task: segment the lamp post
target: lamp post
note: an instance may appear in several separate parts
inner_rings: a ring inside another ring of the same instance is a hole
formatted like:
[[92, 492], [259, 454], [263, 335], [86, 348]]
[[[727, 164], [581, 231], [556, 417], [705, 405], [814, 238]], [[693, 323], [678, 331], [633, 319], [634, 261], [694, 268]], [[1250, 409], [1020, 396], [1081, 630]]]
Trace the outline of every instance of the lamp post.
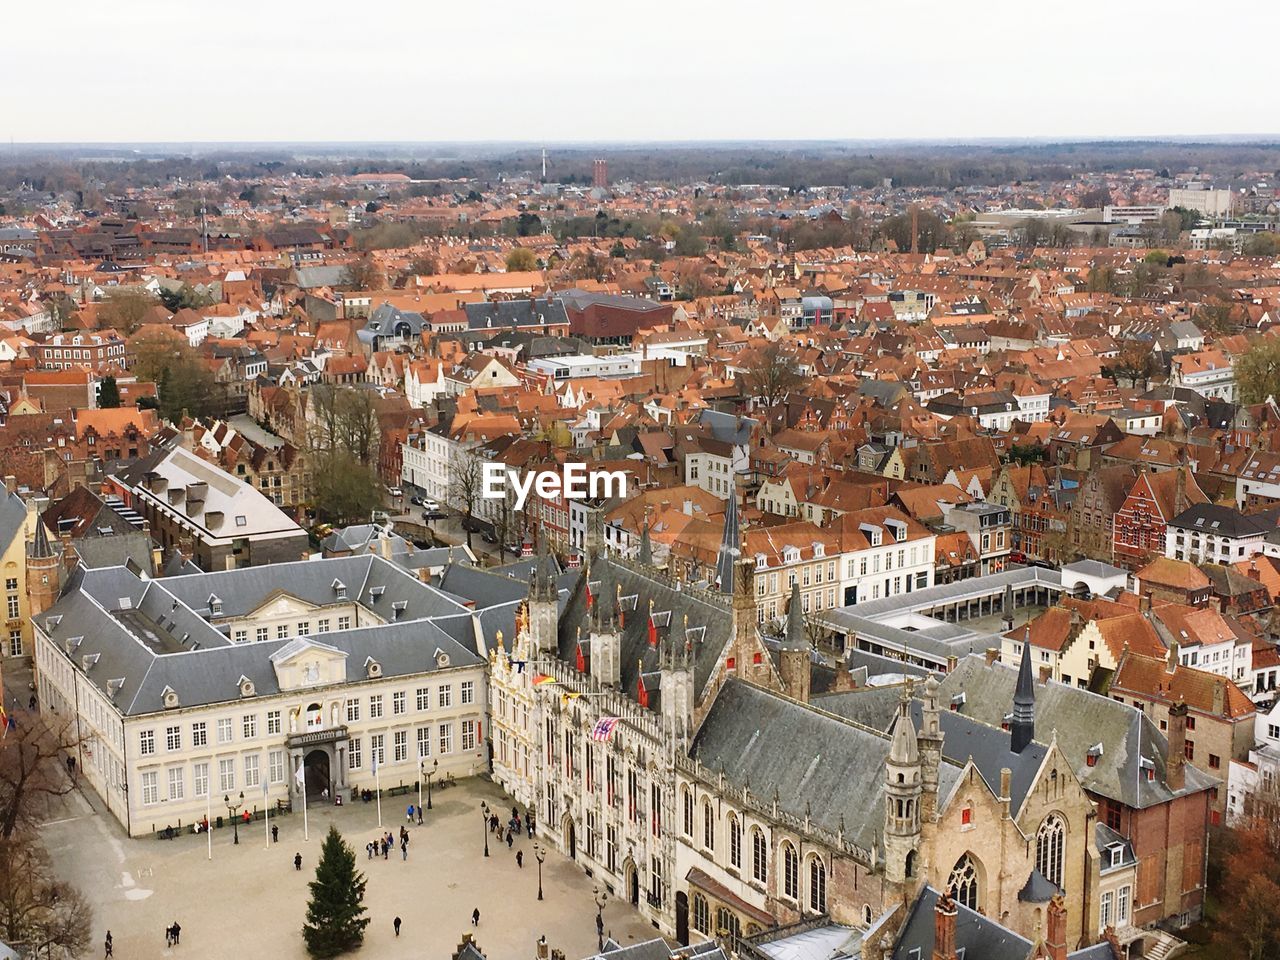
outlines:
[[438, 759], [434, 759], [430, 770], [426, 772], [427, 782], [427, 809], [432, 809], [432, 780], [438, 770]]
[[534, 852], [538, 867], [538, 892], [537, 899], [541, 902], [544, 898], [542, 880], [542, 865], [546, 858], [546, 849], [540, 842], [535, 841], [534, 848]]
[[486, 802], [481, 802], [482, 813], [484, 820], [484, 856], [489, 858], [490, 854], [488, 840], [490, 812]]
[[598, 947], [599, 951], [603, 952], [603, 931], [604, 927], [602, 915], [602, 910], [607, 900], [607, 893], [598, 886], [593, 887], [593, 894], [597, 909], [596, 923], [598, 938]]
[[229, 816], [233, 824], [234, 844], [238, 845], [238, 814], [244, 803], [244, 795], [241, 791], [237, 801], [232, 801], [229, 795], [224, 795], [224, 805], [228, 808]]

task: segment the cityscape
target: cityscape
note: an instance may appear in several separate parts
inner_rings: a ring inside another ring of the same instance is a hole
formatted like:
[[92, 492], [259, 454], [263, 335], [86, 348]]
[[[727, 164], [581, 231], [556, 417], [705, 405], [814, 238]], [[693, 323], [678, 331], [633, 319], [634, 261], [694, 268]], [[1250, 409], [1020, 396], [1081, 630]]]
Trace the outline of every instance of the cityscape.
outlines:
[[[32, 92], [0, 126], [0, 519], [5, 618], [0, 637], [0, 958], [355, 957], [470, 960], [1276, 960], [1280, 939], [1280, 134], [1270, 133], [1260, 70], [1141, 113], [1118, 90], [1168, 79], [1171, 63], [1112, 64], [1114, 85], [1034, 70], [1016, 90], [959, 90], [949, 64], [922, 62], [913, 83], [851, 89], [846, 106], [795, 96], [837, 77], [824, 62], [808, 83], [741, 60], [774, 46], [760, 20], [717, 27], [701, 8], [683, 26], [708, 52], [688, 66], [645, 61], [652, 33], [603, 8], [599, 22], [531, 25], [527, 41], [495, 31], [495, 62], [469, 83], [457, 49], [397, 67], [409, 37], [393, 29], [364, 101], [309, 37], [278, 62], [326, 73], [313, 91], [336, 112], [327, 126], [300, 85], [293, 116], [242, 95], [246, 76], [190, 78], [188, 106], [128, 68], [83, 125], [75, 123], [101, 59], [89, 36], [67, 40], [83, 61], [45, 82], [16, 62]], [[194, 7], [156, 15], [128, 0], [118, 21], [88, 17], [106, 45], [128, 24], [174, 68], [187, 34], [201, 60], [211, 52]], [[551, 65], [520, 116], [507, 97], [531, 97], [537, 57], [557, 34], [595, 54], [590, 83]], [[941, 10], [920, 35], [977, 44], [980, 30]], [[1039, 14], [991, 33], [1022, 64]], [[233, 4], [255, 46], [284, 15]], [[425, 69], [449, 76], [447, 105], [411, 100]], [[423, 26], [424, 13], [376, 0], [365, 13]], [[868, 24], [905, 30], [910, 13], [871, 6]], [[51, 11], [22, 10], [20, 26], [48, 30]], [[853, 78], [908, 51], [849, 65]]]

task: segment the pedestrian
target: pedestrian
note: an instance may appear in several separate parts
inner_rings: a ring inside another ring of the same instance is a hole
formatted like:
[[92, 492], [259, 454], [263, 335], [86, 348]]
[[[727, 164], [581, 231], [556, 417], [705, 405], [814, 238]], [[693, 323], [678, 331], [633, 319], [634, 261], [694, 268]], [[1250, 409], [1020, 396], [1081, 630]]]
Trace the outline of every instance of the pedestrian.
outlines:
[[181, 929], [179, 924], [176, 920], [172, 926], [172, 935], [173, 943], [175, 946], [179, 944], [180, 940], [180, 933]]
[[414, 813], [415, 807], [411, 802], [407, 807], [406, 812], [406, 819], [408, 823], [413, 823], [414, 819]]
[[382, 852], [384, 861], [388, 859], [389, 845], [386, 839], [384, 838], [382, 846]]
[[423, 822], [423, 811], [421, 805], [417, 809], [417, 824], [422, 826]]
[[478, 907], [473, 910], [472, 917], [472, 921], [473, 927], [478, 927], [480, 919], [480, 911]]
[[278, 826], [273, 824], [271, 828], [271, 834], [273, 843], [278, 842]]
[[113, 957], [113, 938], [110, 930], [106, 931], [105, 944], [105, 957]]
[[408, 844], [407, 840], [401, 842], [402, 861], [407, 861], [407, 852]]
[[506, 843], [509, 849], [511, 849], [513, 844], [513, 837], [512, 833], [509, 829], [506, 834]]
[[295, 871], [301, 871], [302, 863], [302, 857], [300, 852], [295, 853], [294, 861]]
[[372, 842], [368, 842], [366, 846], [367, 859], [373, 859], [373, 848], [374, 846]]
[[396, 937], [400, 936], [400, 930], [402, 922], [400, 917], [396, 916], [393, 921], [393, 925]]
[[173, 945], [173, 932], [171, 926], [166, 926], [165, 931], [166, 947], [168, 948]]
[[516, 860], [518, 868], [522, 869], [523, 861], [523, 850], [516, 852]]

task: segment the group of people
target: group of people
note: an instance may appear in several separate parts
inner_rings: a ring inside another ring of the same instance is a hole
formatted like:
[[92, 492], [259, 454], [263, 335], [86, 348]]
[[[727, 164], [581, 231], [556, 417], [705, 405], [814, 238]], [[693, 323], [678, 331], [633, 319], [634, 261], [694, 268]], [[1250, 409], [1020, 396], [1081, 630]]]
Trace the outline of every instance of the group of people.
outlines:
[[[389, 832], [384, 835], [366, 844], [367, 859], [372, 859], [380, 853], [384, 860], [388, 859], [389, 851], [397, 846], [397, 838]], [[409, 842], [409, 831], [401, 825], [399, 837], [399, 845], [403, 860], [407, 860], [407, 850]]]
[[406, 809], [406, 821], [411, 824], [415, 822], [415, 811], [416, 813], [416, 822], [419, 826], [423, 824], [423, 809], [420, 805], [416, 806], [410, 802]]
[[505, 842], [510, 850], [512, 846], [514, 839], [522, 834], [522, 827], [527, 830], [528, 837], [533, 838], [535, 831], [535, 826], [532, 811], [527, 812], [522, 822], [518, 808], [512, 806], [512, 815], [504, 828], [496, 812], [491, 813], [489, 819], [489, 828], [492, 833], [496, 834], [500, 842]]
[[[166, 927], [165, 934], [167, 947], [177, 946], [180, 941], [180, 936], [181, 928], [178, 922], [174, 921], [172, 925]], [[110, 936], [108, 932], [108, 943]]]

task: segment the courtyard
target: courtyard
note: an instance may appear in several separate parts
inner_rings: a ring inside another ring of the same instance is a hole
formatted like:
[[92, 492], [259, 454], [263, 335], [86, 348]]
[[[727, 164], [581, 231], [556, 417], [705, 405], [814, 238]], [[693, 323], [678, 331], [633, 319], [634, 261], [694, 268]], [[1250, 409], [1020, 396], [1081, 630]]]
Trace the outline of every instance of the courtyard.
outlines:
[[[411, 825], [408, 861], [394, 848], [386, 859], [367, 859], [364, 845], [380, 835], [375, 803], [309, 806], [309, 841], [305, 840], [301, 811], [270, 820], [279, 827], [279, 842], [268, 845], [263, 821], [241, 826], [238, 846], [229, 827], [212, 831], [212, 860], [206, 835], [185, 834], [173, 840], [129, 839], [104, 813], [92, 792], [74, 792], [41, 832], [61, 875], [81, 887], [95, 907], [93, 956], [101, 956], [104, 933], [111, 929], [117, 959], [183, 956], [191, 960], [239, 957], [302, 960], [307, 957], [300, 931], [322, 841], [330, 825], [336, 825], [357, 854], [357, 866], [368, 878], [365, 902], [371, 920], [360, 955], [382, 958], [450, 958], [466, 932], [474, 932], [477, 944], [491, 960], [530, 960], [540, 936], [571, 960], [592, 955], [597, 948], [593, 883], [579, 865], [550, 849], [542, 868], [544, 901], [537, 901], [539, 871], [531, 839], [523, 835], [509, 848], [483, 829], [482, 800], [509, 818], [511, 803], [488, 780], [474, 779], [435, 793], [422, 826]], [[624, 945], [652, 938], [658, 933], [625, 902], [610, 897], [603, 910], [605, 933]], [[412, 795], [382, 799], [383, 831], [399, 835], [407, 804], [417, 799]], [[167, 949], [163, 931], [176, 920], [181, 926], [181, 945]], [[479, 907], [480, 926], [473, 931], [470, 914]], [[392, 928], [396, 915], [404, 921], [399, 939]], [[293, 868], [295, 852], [303, 855], [302, 871]], [[523, 868], [517, 867], [516, 851], [523, 851]], [[491, 856], [483, 855], [486, 834]]]

